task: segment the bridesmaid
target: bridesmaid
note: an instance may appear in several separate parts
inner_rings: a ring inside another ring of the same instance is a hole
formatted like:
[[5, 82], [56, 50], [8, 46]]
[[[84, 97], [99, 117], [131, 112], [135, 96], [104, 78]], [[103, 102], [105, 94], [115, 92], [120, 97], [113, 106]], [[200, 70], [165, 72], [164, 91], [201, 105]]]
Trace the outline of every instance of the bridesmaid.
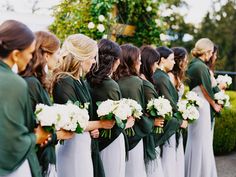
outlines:
[[41, 127], [36, 128], [34, 134], [34, 117], [30, 102], [27, 85], [25, 81], [11, 70], [11, 69], [15, 63], [19, 71], [23, 71], [28, 63], [31, 59], [35, 48], [35, 37], [31, 30], [24, 24], [14, 20], [7, 20], [0, 25], [0, 91], [0, 122], [1, 126], [0, 131], [0, 175], [2, 177], [41, 177], [41, 172], [38, 160], [35, 151], [35, 145], [38, 144], [44, 143], [49, 134], [43, 131]]
[[[141, 62], [140, 50], [136, 47], [130, 44], [126, 44], [121, 46], [122, 51], [121, 62], [117, 70], [114, 74], [114, 77], [117, 81], [121, 89], [122, 97], [131, 99], [136, 100], [144, 109], [144, 96], [143, 83], [141, 79], [139, 78], [139, 74]], [[144, 137], [150, 133], [153, 127], [153, 122], [143, 115], [140, 120], [136, 120], [133, 128], [135, 132], [135, 136], [128, 136], [129, 146], [128, 161], [126, 162], [126, 166], [125, 177], [147, 177], [146, 173], [144, 159], [143, 137]]]
[[[209, 68], [210, 75], [211, 79], [211, 84], [213, 91], [214, 94], [222, 90], [226, 90], [227, 86], [226, 83], [221, 83], [218, 85], [217, 86], [217, 82], [214, 76], [215, 65], [217, 58], [218, 48], [215, 44], [214, 47], [212, 55], [209, 60], [209, 61], [206, 62], [206, 64]], [[212, 135], [213, 138], [214, 127], [215, 123], [214, 113], [214, 109], [213, 111], [211, 106], [211, 121]], [[213, 139], [212, 140], [213, 142]]]
[[[86, 36], [81, 34], [75, 34], [69, 36], [64, 42], [61, 51], [61, 58], [59, 67], [55, 69], [53, 73], [52, 88], [52, 92], [55, 103], [64, 104], [70, 100], [73, 102], [78, 101], [82, 104], [89, 103], [90, 120], [94, 118], [92, 114], [93, 112], [92, 104], [92, 100], [87, 86], [83, 78], [89, 71], [92, 65], [95, 61], [98, 51], [97, 43], [93, 40]], [[92, 161], [91, 146], [91, 139], [90, 135], [88, 131], [96, 129], [101, 128], [109, 129], [113, 127], [115, 121], [108, 121], [104, 120], [102, 121], [89, 121], [88, 127], [86, 128], [85, 132], [81, 134], [77, 134], [71, 139], [65, 141], [63, 145], [58, 145], [57, 152], [57, 162], [58, 176], [61, 177], [92, 177], [97, 176], [101, 177], [105, 174], [101, 170], [101, 174], [94, 174], [93, 169], [94, 171], [95, 166]], [[96, 157], [96, 160], [99, 160], [99, 157]], [[98, 172], [96, 168], [95, 170], [96, 173]]]
[[[28, 64], [25, 70], [19, 73], [23, 77], [27, 83], [29, 88], [29, 92], [31, 100], [33, 111], [35, 111], [36, 105], [40, 103], [48, 105], [52, 105], [51, 104], [50, 98], [47, 91], [49, 84], [46, 78], [47, 71], [46, 68], [50, 69], [54, 68], [56, 64], [58, 59], [58, 55], [60, 47], [60, 42], [56, 36], [48, 32], [39, 31], [35, 33], [36, 39], [35, 51], [34, 51], [32, 60]], [[69, 132], [63, 131], [62, 130], [57, 132], [57, 134], [52, 134], [52, 139], [46, 146], [42, 148], [42, 147], [38, 149], [37, 154], [42, 170], [43, 176], [48, 177], [57, 177], [55, 165], [56, 164], [55, 145], [57, 143], [57, 139], [66, 139], [71, 138], [73, 134]]]
[[[171, 80], [177, 91], [178, 93], [179, 99], [180, 101], [184, 93], [184, 85], [183, 83], [185, 79], [185, 73], [187, 68], [188, 60], [188, 54], [185, 48], [179, 47], [174, 47], [172, 49], [174, 53], [174, 57], [175, 63], [173, 69], [167, 74], [169, 75]], [[183, 138], [181, 130], [180, 132], [179, 143], [176, 152], [176, 166], [177, 164], [176, 171], [176, 177], [184, 177], [184, 157]]]
[[[174, 54], [172, 50], [166, 47], [158, 47], [156, 50], [159, 52], [160, 56], [159, 64], [159, 68], [154, 72], [153, 78], [155, 86], [158, 91], [159, 95], [163, 96], [170, 101], [171, 105], [173, 109], [174, 114], [177, 110], [178, 95], [177, 91], [172, 83], [170, 78], [168, 74], [167, 73], [172, 70], [175, 63], [174, 58]], [[178, 144], [179, 137], [177, 132], [178, 132], [180, 128], [186, 128], [187, 126], [187, 121], [185, 120], [179, 120], [174, 117], [172, 117], [172, 119], [167, 122], [164, 128], [164, 133], [161, 140], [159, 140], [163, 146], [162, 155], [162, 163], [164, 175], [166, 177], [171, 177], [176, 176], [177, 172], [176, 151]]]
[[[153, 84], [153, 80], [152, 77], [155, 71], [158, 67], [158, 63], [160, 59], [160, 56], [158, 52], [150, 46], [143, 46], [141, 49], [141, 62], [142, 62], [140, 70], [140, 76], [143, 80], [144, 93], [145, 101], [145, 105], [147, 105], [149, 101], [153, 98], [158, 98], [159, 96]], [[146, 141], [145, 145], [148, 145], [145, 147], [145, 159], [147, 172], [147, 176], [150, 177], [164, 177], [163, 171], [160, 154], [160, 148], [158, 145], [158, 136], [156, 133], [152, 133], [150, 134], [144, 138], [144, 141]], [[164, 120], [159, 118], [155, 118], [154, 121], [154, 126], [163, 127], [164, 123]]]
[[[99, 50], [99, 62], [98, 68], [94, 67], [87, 76], [88, 83], [90, 84], [91, 91], [91, 95], [93, 100], [93, 104], [97, 111], [97, 107], [96, 103], [100, 101], [106, 101], [107, 99], [114, 100], [121, 100], [121, 94], [119, 86], [111, 77], [114, 71], [115, 72], [120, 63], [121, 50], [118, 44], [106, 39], [102, 39], [98, 44]], [[125, 136], [123, 129], [115, 125], [111, 130], [111, 138], [105, 138], [99, 137], [99, 147], [102, 161], [104, 166], [105, 176], [109, 177], [125, 177], [125, 154], [126, 150], [125, 145]], [[95, 112], [96, 116], [97, 118], [97, 114]]]
[[211, 40], [207, 38], [203, 38], [198, 40], [193, 50], [192, 49], [192, 54], [195, 58], [190, 62], [187, 72], [189, 79], [189, 84], [190, 90], [195, 92], [202, 98], [203, 102], [203, 106], [199, 108], [199, 113], [201, 117], [188, 127], [188, 136], [185, 155], [185, 177], [217, 177], [217, 173], [216, 169], [214, 156], [213, 151], [212, 139], [211, 128], [211, 119], [210, 106], [212, 106], [215, 111], [218, 112], [221, 110], [221, 106], [215, 103], [214, 98], [209, 70], [205, 62], [209, 60], [212, 55], [214, 45]]

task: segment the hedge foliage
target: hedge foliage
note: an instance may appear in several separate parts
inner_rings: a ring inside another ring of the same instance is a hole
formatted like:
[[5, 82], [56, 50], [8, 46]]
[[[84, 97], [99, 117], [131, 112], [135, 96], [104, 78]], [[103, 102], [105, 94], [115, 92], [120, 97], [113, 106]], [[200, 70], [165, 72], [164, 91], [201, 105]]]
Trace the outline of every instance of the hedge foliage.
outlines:
[[232, 91], [227, 91], [227, 95], [228, 93], [230, 97], [231, 107], [230, 109], [226, 109], [222, 110], [221, 114], [217, 116], [216, 115], [216, 120], [214, 134], [214, 141], [213, 145], [215, 154], [223, 154], [228, 153], [236, 149], [236, 92]]

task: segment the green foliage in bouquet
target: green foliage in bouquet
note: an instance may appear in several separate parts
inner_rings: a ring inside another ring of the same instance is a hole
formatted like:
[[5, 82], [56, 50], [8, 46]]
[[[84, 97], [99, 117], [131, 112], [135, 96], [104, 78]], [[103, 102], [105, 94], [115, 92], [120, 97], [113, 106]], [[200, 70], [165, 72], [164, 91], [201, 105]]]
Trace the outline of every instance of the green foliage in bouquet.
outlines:
[[135, 31], [134, 36], [126, 36], [122, 35], [122, 33], [116, 36], [118, 43], [132, 43], [138, 46], [145, 44], [150, 44], [161, 45], [160, 34], [166, 31], [168, 25], [166, 23], [162, 23], [162, 18], [159, 13], [158, 8], [165, 0], [139, 0], [135, 1], [131, 0], [79, 0], [81, 1], [73, 0], [64, 0], [54, 8], [53, 16], [55, 17], [53, 24], [49, 28], [52, 32], [56, 34], [62, 41], [69, 35], [77, 33], [82, 33], [96, 40], [103, 38], [111, 38], [111, 35], [115, 33], [113, 28], [115, 24], [119, 24], [132, 25], [136, 27]]

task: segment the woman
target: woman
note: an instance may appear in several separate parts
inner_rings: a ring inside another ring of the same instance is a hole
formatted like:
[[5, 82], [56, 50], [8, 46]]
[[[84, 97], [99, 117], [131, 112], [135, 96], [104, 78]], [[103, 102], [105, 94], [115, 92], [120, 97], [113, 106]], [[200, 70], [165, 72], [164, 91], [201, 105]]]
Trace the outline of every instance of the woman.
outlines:
[[[141, 49], [141, 62], [142, 62], [140, 70], [140, 76], [143, 80], [144, 93], [145, 101], [145, 105], [147, 105], [149, 100], [154, 99], [159, 97], [153, 84], [153, 80], [152, 77], [155, 71], [158, 67], [158, 63], [160, 59], [160, 56], [158, 52], [150, 46], [143, 46]], [[158, 144], [158, 135], [155, 133], [151, 133], [151, 134], [145, 137], [143, 141], [146, 141], [145, 145], [148, 145], [145, 147], [145, 159], [146, 163], [147, 175], [149, 177], [164, 177], [162, 165], [160, 155], [160, 147], [156, 144]], [[154, 121], [154, 126], [161, 127], [163, 127], [164, 123], [164, 120], [160, 118], [155, 118]]]
[[213, 151], [212, 139], [211, 128], [211, 120], [210, 105], [217, 112], [221, 111], [221, 106], [215, 103], [214, 98], [209, 70], [205, 63], [209, 60], [212, 55], [214, 45], [210, 39], [206, 38], [202, 38], [196, 42], [194, 49], [192, 50], [192, 54], [195, 58], [190, 62], [187, 72], [187, 75], [189, 79], [189, 83], [190, 90], [195, 92], [202, 98], [203, 102], [203, 106], [199, 108], [199, 119], [189, 126], [188, 131], [188, 136], [185, 155], [185, 177], [217, 177], [217, 173], [215, 163]]
[[[32, 60], [28, 64], [25, 70], [19, 73], [23, 77], [27, 83], [29, 88], [29, 94], [30, 94], [33, 111], [35, 111], [36, 105], [40, 103], [47, 105], [51, 105], [50, 98], [47, 91], [49, 86], [49, 84], [46, 78], [47, 71], [46, 68], [50, 69], [54, 68], [57, 62], [58, 58], [58, 54], [60, 47], [60, 42], [56, 36], [48, 32], [39, 31], [35, 33], [36, 39], [35, 51], [34, 51]], [[38, 157], [42, 170], [43, 176], [55, 177], [57, 176], [56, 172], [55, 163], [56, 165], [55, 144], [57, 143], [57, 139], [66, 139], [71, 138], [73, 134], [62, 130], [57, 132], [57, 134], [52, 134], [52, 140], [44, 147], [39, 148], [37, 152]]]
[[[86, 36], [81, 34], [75, 34], [69, 36], [64, 42], [61, 51], [61, 58], [59, 67], [55, 69], [53, 73], [52, 90], [53, 97], [55, 103], [64, 104], [70, 100], [73, 102], [78, 101], [82, 104], [89, 103], [90, 120], [94, 119], [93, 115], [92, 100], [87, 86], [83, 78], [89, 71], [92, 65], [95, 61], [98, 51], [97, 43], [93, 40]], [[103, 176], [104, 171], [98, 171], [95, 165], [99, 165], [99, 156], [96, 156], [96, 162], [93, 166], [91, 150], [91, 140], [90, 135], [88, 131], [96, 129], [101, 128], [109, 129], [113, 127], [114, 121], [104, 121], [90, 121], [84, 133], [80, 134], [76, 134], [72, 139], [65, 141], [63, 145], [58, 145], [57, 152], [57, 162], [58, 176], [61, 177], [78, 177], [82, 176], [84, 177]], [[97, 174], [99, 172], [102, 174]], [[102, 168], [102, 164], [100, 167]]]
[[[102, 39], [98, 44], [99, 50], [99, 65], [93, 68], [87, 76], [88, 83], [90, 84], [91, 91], [91, 95], [93, 100], [93, 104], [96, 111], [97, 109], [96, 102], [106, 101], [107, 99], [114, 100], [121, 100], [121, 94], [119, 86], [111, 77], [114, 71], [115, 72], [120, 63], [121, 50], [118, 44], [106, 39]], [[111, 130], [111, 137], [107, 138], [99, 137], [99, 147], [102, 161], [104, 166], [105, 176], [120, 177], [125, 177], [125, 154], [126, 150], [125, 145], [125, 136], [123, 129], [115, 125]]]
[[[171, 77], [170, 78], [178, 93], [179, 100], [181, 100], [184, 93], [184, 85], [183, 83], [185, 79], [185, 73], [187, 68], [188, 60], [187, 56], [188, 54], [185, 48], [179, 47], [175, 47], [171, 49], [174, 53], [174, 57], [175, 63], [173, 69], [167, 74]], [[184, 175], [184, 155], [183, 140], [182, 133], [180, 130], [179, 134], [180, 134], [178, 146], [176, 150], [176, 177], [183, 177]]]
[[[128, 98], [132, 99], [136, 101], [144, 108], [144, 100], [143, 81], [139, 78], [140, 64], [141, 66], [140, 50], [136, 47], [130, 44], [126, 44], [121, 46], [122, 51], [121, 62], [118, 68], [114, 74], [114, 77], [117, 81], [120, 87], [122, 96], [124, 98]], [[147, 135], [152, 131], [153, 124], [149, 118], [142, 116], [140, 120], [136, 120], [133, 128], [135, 132], [135, 136], [128, 136], [129, 148], [128, 156], [128, 160], [126, 163], [125, 177], [146, 177], [144, 158], [143, 137]]]
[[[177, 110], [178, 95], [177, 91], [172, 83], [168, 74], [173, 68], [175, 63], [174, 58], [174, 54], [172, 50], [166, 47], [159, 47], [155, 50], [159, 51], [160, 57], [159, 64], [158, 62], [159, 67], [155, 72], [153, 76], [154, 83], [156, 88], [158, 91], [159, 95], [163, 96], [170, 101], [173, 110], [173, 114], [178, 111]], [[186, 128], [187, 126], [187, 121], [185, 120], [179, 120], [174, 117], [172, 117], [172, 119], [166, 122], [166, 124], [164, 127], [164, 132], [163, 136], [159, 140], [163, 146], [162, 155], [162, 163], [164, 175], [166, 177], [171, 177], [176, 176], [177, 172], [176, 150], [178, 146], [179, 136], [178, 137], [178, 132], [180, 128]]]
[[[221, 83], [218, 85], [217, 86], [217, 82], [214, 76], [215, 64], [217, 59], [218, 49], [218, 48], [215, 44], [214, 47], [212, 55], [209, 60], [209, 61], [206, 62], [206, 64], [209, 68], [210, 75], [211, 79], [211, 83], [213, 91], [214, 94], [222, 90], [226, 90], [227, 86], [226, 83]], [[211, 121], [212, 133], [212, 137], [213, 135], [215, 122], [214, 113], [214, 112], [211, 108]]]
[[41, 177], [41, 172], [37, 157], [34, 149], [36, 144], [44, 143], [49, 134], [43, 131], [41, 127], [36, 128], [34, 134], [34, 117], [29, 98], [27, 85], [23, 79], [11, 71], [11, 69], [15, 63], [19, 71], [23, 71], [28, 63], [31, 59], [35, 48], [35, 38], [33, 33], [26, 25], [14, 20], [8, 20], [0, 25], [0, 91], [0, 121], [1, 125], [0, 132], [1, 139], [0, 140], [0, 177], [22, 177], [22, 173], [26, 177]]

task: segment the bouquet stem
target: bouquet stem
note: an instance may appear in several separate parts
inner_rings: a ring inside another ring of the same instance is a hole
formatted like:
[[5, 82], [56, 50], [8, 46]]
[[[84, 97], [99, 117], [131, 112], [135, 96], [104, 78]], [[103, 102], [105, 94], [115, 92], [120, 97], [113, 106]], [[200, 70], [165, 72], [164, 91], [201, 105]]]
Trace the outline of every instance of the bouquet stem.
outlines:
[[164, 131], [162, 127], [155, 127], [153, 131], [155, 134], [160, 134], [164, 133]]
[[135, 131], [134, 131], [133, 127], [129, 128], [128, 128], [125, 130], [127, 135], [130, 137], [130, 136], [134, 136], [135, 135]]
[[111, 137], [111, 129], [108, 130], [104, 129], [102, 130], [101, 131], [101, 137], [108, 138], [110, 139]]

